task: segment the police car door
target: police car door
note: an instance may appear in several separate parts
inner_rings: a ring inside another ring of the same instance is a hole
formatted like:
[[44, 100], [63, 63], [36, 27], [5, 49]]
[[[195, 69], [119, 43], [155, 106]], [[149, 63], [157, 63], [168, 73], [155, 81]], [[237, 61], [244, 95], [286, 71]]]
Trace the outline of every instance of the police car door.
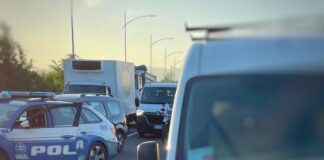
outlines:
[[60, 106], [44, 107], [33, 107], [28, 109], [24, 112], [21, 115], [17, 120], [17, 124], [13, 128], [11, 134], [11, 139], [14, 144], [14, 155], [16, 159], [30, 159], [34, 160], [38, 159], [42, 160], [67, 159], [77, 159], [80, 154], [83, 153], [83, 148], [84, 148], [82, 140], [77, 133], [77, 129], [76, 125], [80, 114], [80, 107], [75, 106], [71, 105], [58, 105]]

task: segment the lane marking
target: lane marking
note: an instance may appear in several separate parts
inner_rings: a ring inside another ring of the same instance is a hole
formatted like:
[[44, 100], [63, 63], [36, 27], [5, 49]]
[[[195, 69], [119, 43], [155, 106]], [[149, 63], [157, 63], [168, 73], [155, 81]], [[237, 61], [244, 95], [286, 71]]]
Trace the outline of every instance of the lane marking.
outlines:
[[131, 137], [138, 134], [137, 132], [133, 132], [135, 133], [128, 134], [127, 137]]

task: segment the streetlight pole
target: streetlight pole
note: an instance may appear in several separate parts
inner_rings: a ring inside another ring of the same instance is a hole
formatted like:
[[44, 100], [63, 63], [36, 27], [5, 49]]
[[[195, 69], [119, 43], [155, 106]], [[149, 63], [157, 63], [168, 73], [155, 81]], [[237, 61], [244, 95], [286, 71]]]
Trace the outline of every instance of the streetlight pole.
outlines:
[[71, 31], [72, 45], [72, 59], [75, 59], [75, 55], [74, 42], [74, 24], [73, 20], [74, 22], [73, 15], [73, 0], [70, 0], [70, 11], [71, 25]]
[[126, 40], [127, 36], [127, 25], [136, 20], [140, 19], [141, 18], [150, 17], [154, 17], [156, 16], [152, 14], [139, 16], [132, 19], [128, 21], [127, 20], [127, 13], [125, 9], [124, 14], [124, 26], [121, 28], [124, 29], [124, 41], [125, 47], [124, 45], [125, 54], [124, 52], [125, 56], [125, 63], [127, 60], [127, 38]]
[[181, 63], [183, 62], [181, 61], [176, 62], [175, 56], [174, 58], [174, 68], [173, 66], [174, 70], [174, 80], [175, 82], [177, 78], [176, 77], [176, 65], [180, 64]]
[[165, 61], [164, 66], [164, 74], [166, 77], [166, 71], [167, 61], [167, 57], [171, 56], [171, 55], [183, 53], [182, 51], [175, 51], [168, 54], [167, 55], [167, 51], [165, 48], [165, 56], [164, 63]]
[[173, 40], [173, 38], [171, 37], [162, 38], [153, 42], [152, 33], [151, 36], [150, 47], [149, 45], [150, 49], [150, 72], [152, 72], [152, 47], [156, 44], [162, 41], [169, 40]]
[[127, 39], [126, 35], [127, 31], [126, 25], [127, 19], [127, 14], [125, 9], [124, 14], [124, 26], [125, 26], [124, 30], [124, 34], [125, 44], [124, 42], [125, 47], [124, 45], [125, 49], [124, 47], [125, 53], [124, 52], [125, 56], [124, 54], [125, 58], [124, 56], [125, 59], [125, 63], [127, 60], [127, 43], [126, 45], [127, 42], [126, 37]]

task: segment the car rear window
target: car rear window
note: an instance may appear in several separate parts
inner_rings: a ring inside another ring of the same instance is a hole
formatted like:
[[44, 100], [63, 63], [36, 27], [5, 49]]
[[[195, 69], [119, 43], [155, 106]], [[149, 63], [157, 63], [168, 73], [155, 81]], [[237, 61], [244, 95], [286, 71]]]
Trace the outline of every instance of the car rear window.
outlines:
[[187, 87], [182, 114], [186, 117], [182, 120], [183, 127], [180, 132], [181, 136], [179, 146], [183, 149], [182, 156], [186, 157], [185, 159], [245, 159], [307, 159], [311, 158], [324, 159], [324, 75], [246, 75], [244, 76], [206, 77], [193, 79]]
[[92, 123], [100, 123], [101, 121], [101, 119], [94, 113], [90, 110], [85, 108], [82, 108], [81, 113], [82, 117], [84, 117], [84, 120], [82, 121], [86, 121], [83, 123], [87, 124]]

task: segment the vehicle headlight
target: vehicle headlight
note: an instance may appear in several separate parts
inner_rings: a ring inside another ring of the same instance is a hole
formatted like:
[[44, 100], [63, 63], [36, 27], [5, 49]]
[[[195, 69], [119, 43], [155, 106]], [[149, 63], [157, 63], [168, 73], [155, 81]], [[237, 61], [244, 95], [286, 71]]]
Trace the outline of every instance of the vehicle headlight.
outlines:
[[136, 113], [137, 116], [140, 116], [144, 114], [144, 111], [142, 110], [137, 110]]

